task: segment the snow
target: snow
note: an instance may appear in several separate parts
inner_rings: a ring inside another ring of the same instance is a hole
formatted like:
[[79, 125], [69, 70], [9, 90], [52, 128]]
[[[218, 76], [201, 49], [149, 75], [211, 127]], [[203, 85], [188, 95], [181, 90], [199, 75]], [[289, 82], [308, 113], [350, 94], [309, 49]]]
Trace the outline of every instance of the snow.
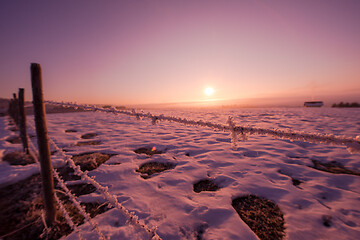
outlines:
[[[151, 228], [157, 227], [157, 234], [163, 239], [196, 239], [196, 234], [199, 228], [205, 229], [202, 239], [257, 239], [256, 236], [240, 218], [230, 204], [233, 198], [247, 194], [255, 194], [269, 199], [278, 204], [285, 217], [286, 239], [356, 239], [360, 234], [360, 176], [327, 173], [311, 168], [313, 159], [323, 162], [336, 161], [353, 170], [360, 170], [360, 153], [350, 154], [345, 146], [278, 139], [261, 135], [250, 135], [246, 141], [238, 141], [236, 149], [231, 142], [234, 134], [205, 127], [184, 125], [176, 122], [159, 121], [154, 125], [154, 119], [138, 120], [133, 116], [94, 112], [79, 112], [81, 113], [47, 114], [49, 136], [60, 147], [66, 150], [67, 154], [73, 155], [88, 152], [98, 152], [116, 154], [98, 168], [87, 173], [109, 191], [128, 210], [138, 216], [139, 220]], [[360, 131], [360, 111], [356, 109], [344, 109], [275, 108], [269, 109], [205, 110], [152, 110], [152, 114], [207, 121], [228, 126], [232, 124], [269, 129], [291, 130], [356, 138]], [[127, 223], [127, 219], [123, 212], [115, 208], [94, 218], [101, 232], [111, 239], [147, 239], [148, 234], [139, 226]], [[5, 162], [0, 162], [0, 186], [10, 184], [25, 178], [40, 170], [36, 164], [24, 166], [11, 166]], [[177, 164], [175, 168], [154, 175], [148, 179], [143, 179], [135, 170], [142, 164], [149, 161], [168, 162]], [[4, 139], [17, 133], [9, 131], [8, 117], [0, 117], [0, 156], [12, 151], [21, 149], [20, 145], [7, 143]], [[193, 183], [206, 178], [212, 179], [222, 188], [218, 191], [195, 193], [193, 189]], [[85, 146], [75, 146], [76, 142], [83, 141], [80, 136], [87, 133], [98, 133], [96, 137], [90, 140], [101, 140], [101, 145]], [[88, 223], [78, 227], [84, 239], [99, 239], [97, 234]], [[150, 157], [143, 154], [136, 154], [134, 150], [141, 147], [155, 147], [165, 153]], [[79, 197], [79, 201], [94, 201], [107, 202], [100, 193], [97, 192]], [[66, 163], [60, 154], [52, 156], [55, 166], [60, 166]], [[332, 216], [332, 224], [329, 228], [323, 225], [322, 218], [327, 215]], [[292, 185], [292, 178], [304, 181], [298, 186]], [[75, 232], [63, 239], [79, 239]], [[66, 129], [77, 129], [75, 133], [65, 133]], [[33, 124], [33, 119], [28, 117], [29, 124]], [[227, 119], [232, 116], [230, 124]]]

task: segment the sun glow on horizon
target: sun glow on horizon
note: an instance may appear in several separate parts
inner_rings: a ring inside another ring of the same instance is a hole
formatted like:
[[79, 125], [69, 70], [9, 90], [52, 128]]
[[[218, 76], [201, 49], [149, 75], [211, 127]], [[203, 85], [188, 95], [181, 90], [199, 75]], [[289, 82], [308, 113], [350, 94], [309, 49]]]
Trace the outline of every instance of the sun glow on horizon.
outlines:
[[206, 89], [205, 87], [204, 93], [206, 96], [210, 96], [214, 94], [215, 90], [211, 87], [207, 87]]

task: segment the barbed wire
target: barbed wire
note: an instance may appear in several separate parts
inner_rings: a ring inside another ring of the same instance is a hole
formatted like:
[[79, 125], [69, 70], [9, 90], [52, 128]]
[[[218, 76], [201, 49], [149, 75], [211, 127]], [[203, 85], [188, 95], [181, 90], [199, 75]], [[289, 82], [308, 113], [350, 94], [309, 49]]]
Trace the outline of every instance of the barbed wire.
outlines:
[[[82, 180], [88, 183], [93, 185], [109, 202], [113, 206], [120, 210], [127, 216], [128, 222], [138, 226], [144, 229], [147, 233], [151, 235], [149, 239], [160, 240], [162, 239], [156, 232], [157, 227], [151, 228], [145, 224], [141, 222], [134, 212], [128, 211], [123, 205], [119, 203], [116, 197], [108, 191], [108, 187], [105, 187], [98, 183], [94, 178], [87, 175], [88, 171], [83, 172], [79, 166], [75, 164], [71, 157], [64, 152], [50, 137], [49, 142], [62, 156], [67, 164], [73, 169], [75, 174], [81, 177]], [[101, 235], [101, 240], [103, 236], [98, 230], [97, 224], [92, 224], [91, 218], [87, 218], [85, 210], [83, 210], [81, 205], [76, 201], [76, 197], [72, 195], [72, 194], [55, 169], [53, 169], [54, 176], [58, 181], [61, 186], [65, 191], [66, 195], [70, 198], [81, 213], [85, 218], [97, 231], [100, 237], [100, 233]], [[31, 140], [31, 146], [36, 152], [36, 149]], [[31, 124], [27, 124], [34, 130], [35, 128]]]
[[156, 228], [151, 228], [146, 225], [139, 220], [138, 216], [133, 212], [128, 211], [123, 205], [118, 202], [117, 197], [112, 194], [108, 191], [108, 187], [103, 186], [94, 179], [94, 178], [87, 175], [88, 171], [83, 172], [80, 167], [81, 166], [76, 165], [74, 161], [72, 160], [71, 156], [67, 155], [62, 149], [57, 146], [55, 142], [50, 138], [49, 141], [60, 153], [65, 159], [66, 163], [73, 169], [75, 174], [81, 177], [81, 179], [94, 186], [99, 192], [103, 194], [103, 195], [111, 205], [120, 210], [124, 213], [128, 220], [128, 222], [138, 226], [146, 230], [147, 233], [151, 235], [149, 239], [160, 240], [162, 239], [156, 232]]
[[[74, 103], [70, 103], [47, 101], [46, 103], [79, 109], [80, 108], [86, 111], [105, 112], [105, 113], [122, 114], [135, 117], [139, 120], [146, 118], [150, 119], [154, 125], [161, 121], [177, 122], [184, 125], [206, 127], [221, 131], [230, 132], [232, 148], [236, 151], [239, 135], [241, 140], [245, 140], [248, 135], [263, 135], [270, 136], [277, 139], [286, 139], [316, 143], [324, 143], [334, 145], [345, 145], [350, 153], [355, 153], [360, 152], [360, 135], [355, 138], [351, 137], [328, 134], [311, 133], [300, 131], [276, 129], [272, 129], [244, 126], [237, 126], [232, 117], [229, 117], [226, 124], [213, 123], [208, 121], [188, 119], [174, 116], [156, 115], [150, 113], [136, 112], [133, 108], [131, 111], [127, 110], [120, 110], [113, 107], [109, 108], [104, 108], [93, 105], [81, 105]], [[151, 234], [150, 239], [161, 239], [156, 232], [156, 227], [152, 229], [140, 221], [138, 217], [134, 213], [127, 210], [123, 205], [118, 202], [117, 197], [110, 193], [108, 187], [105, 187], [98, 183], [94, 178], [87, 175], [87, 171], [83, 172], [79, 166], [75, 164], [71, 157], [67, 154], [51, 139], [49, 139], [50, 144], [62, 155], [69, 167], [73, 169], [75, 174], [81, 177], [82, 180], [94, 186], [107, 200], [110, 204], [123, 212], [128, 219], [128, 222], [141, 227]], [[100, 239], [106, 239], [100, 231], [97, 224], [92, 222], [90, 217], [83, 208], [68, 188], [54, 168], [54, 177], [58, 180], [60, 187], [64, 189], [64, 193], [67, 195], [74, 205], [89, 223], [97, 232]], [[80, 239], [83, 239], [77, 226], [72, 222], [71, 218], [66, 211], [64, 205], [56, 195], [55, 199], [58, 203], [59, 207], [70, 227], [76, 231]], [[30, 149], [34, 154], [36, 160], [38, 157], [36, 149], [30, 139]], [[33, 129], [34, 127], [30, 125]]]
[[[76, 196], [74, 196], [68, 188], [63, 180], [59, 175], [55, 168], [53, 168], [53, 174], [55, 178], [60, 186], [64, 191], [63, 193], [69, 198], [72, 203], [73, 206], [77, 208], [81, 215], [84, 217], [85, 221], [89, 222], [89, 223], [93, 229], [95, 229], [99, 237], [99, 239], [106, 240], [106, 239], [99, 229], [98, 224], [93, 222], [90, 216], [86, 211], [82, 205], [76, 200]], [[65, 208], [64, 203], [58, 198], [56, 194], [54, 194], [55, 199], [59, 206], [60, 211], [61, 210], [63, 215], [66, 220], [68, 225], [78, 233], [79, 239], [83, 239], [81, 235], [79, 230], [72, 220], [67, 211]], [[31, 150], [34, 154], [34, 158], [37, 164], [39, 165], [39, 155], [36, 149], [36, 148], [30, 138], [28, 138], [29, 145]], [[34, 128], [31, 124], [27, 124], [33, 129], [34, 131]]]
[[310, 133], [303, 131], [298, 131], [286, 129], [287, 130], [279, 129], [269, 129], [265, 128], [236, 125], [231, 116], [228, 120], [227, 125], [200, 120], [193, 120], [174, 116], [156, 115], [149, 113], [137, 112], [133, 109], [130, 111], [120, 110], [113, 107], [109, 108], [104, 108], [93, 105], [82, 105], [74, 103], [64, 102], [46, 101], [46, 103], [57, 105], [64, 107], [71, 107], [77, 109], [82, 109], [86, 111], [104, 112], [118, 114], [123, 114], [136, 117], [139, 120], [143, 118], [151, 119], [153, 124], [155, 124], [160, 121], [164, 121], [175, 122], [187, 125], [206, 127], [222, 131], [230, 131], [230, 135], [233, 149], [235, 149], [240, 134], [240, 139], [245, 140], [247, 135], [264, 135], [272, 137], [276, 139], [286, 139], [294, 141], [303, 141], [313, 143], [323, 143], [331, 145], [344, 145], [350, 153], [360, 153], [360, 135], [356, 137], [341, 136], [332, 134], [316, 133]]

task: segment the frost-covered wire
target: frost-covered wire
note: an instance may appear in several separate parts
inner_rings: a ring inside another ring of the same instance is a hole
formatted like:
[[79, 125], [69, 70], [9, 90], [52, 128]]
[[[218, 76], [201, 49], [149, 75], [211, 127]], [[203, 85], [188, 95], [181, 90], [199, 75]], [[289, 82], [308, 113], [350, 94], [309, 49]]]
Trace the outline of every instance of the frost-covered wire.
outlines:
[[293, 141], [303, 141], [313, 143], [324, 143], [332, 145], [345, 145], [350, 153], [360, 153], [360, 136], [357, 136], [356, 138], [344, 136], [340, 136], [331, 134], [309, 133], [302, 131], [287, 130], [277, 129], [268, 129], [253, 127], [247, 127], [237, 126], [235, 129], [236, 132], [240, 132], [251, 135], [265, 135], [273, 137], [279, 139], [289, 139]]
[[236, 133], [240, 133], [242, 139], [246, 139], [246, 135], [266, 135], [278, 139], [285, 139], [315, 143], [324, 143], [332, 145], [345, 145], [350, 153], [360, 153], [360, 136], [355, 137], [342, 136], [330, 134], [309, 133], [301, 131], [274, 129], [270, 129], [245, 126], [235, 126], [227, 124], [226, 125], [214, 123], [208, 121], [198, 120], [194, 120], [172, 116], [154, 115], [150, 113], [136, 112], [134, 109], [130, 111], [120, 110], [113, 108], [104, 108], [93, 105], [81, 105], [74, 103], [68, 103], [62, 102], [62, 103], [51, 101], [47, 101], [47, 103], [57, 105], [64, 107], [72, 107], [78, 109], [80, 108], [86, 111], [104, 112], [118, 114], [125, 114], [130, 116], [134, 116], [138, 119], [146, 118], [151, 119], [153, 124], [155, 124], [159, 121], [164, 121], [175, 122], [187, 125], [207, 127], [217, 130], [226, 131], [230, 131], [233, 138]]
[[53, 169], [53, 173], [58, 182], [58, 183], [60, 186], [64, 191], [71, 201], [73, 205], [74, 206], [78, 209], [81, 214], [85, 219], [91, 226], [97, 233], [99, 237], [99, 239], [103, 239], [104, 240], [106, 239], [104, 235], [101, 232], [99, 228], [97, 223], [93, 222], [90, 216], [86, 211], [84, 207], [76, 200], [76, 198], [71, 192], [68, 188], [55, 169]]
[[[79, 166], [77, 166], [71, 158], [71, 156], [69, 156], [60, 148], [57, 145], [53, 140], [49, 138], [49, 142], [65, 159], [68, 164], [74, 171], [74, 173], [81, 177], [83, 180], [97, 188], [97, 190], [103, 194], [110, 204], [123, 211], [128, 218], [128, 222], [141, 227], [146, 230], [146, 232], [150, 234], [152, 239], [157, 240], [161, 240], [161, 238], [156, 232], [156, 227], [150, 228], [139, 220], [138, 216], [135, 215], [134, 212], [130, 212], [122, 205], [118, 201], [116, 197], [108, 192], [108, 187], [105, 187], [96, 182], [94, 178], [87, 175], [87, 171], [83, 172]], [[54, 168], [53, 170], [54, 176], [58, 181], [60, 185], [65, 191], [66, 195], [70, 198], [81, 213], [85, 218], [97, 231], [103, 237], [101, 233], [98, 229], [97, 224], [91, 224], [92, 220], [83, 215], [87, 213], [83, 210], [81, 205], [76, 201], [76, 197], [72, 195], [72, 194], [58, 174]], [[31, 147], [37, 151], [31, 140]], [[30, 127], [34, 128], [31, 124]]]
[[[53, 168], [53, 175], [62, 189], [64, 190], [64, 194], [69, 198], [75, 208], [76, 207], [79, 211], [80, 213], [84, 218], [98, 234], [99, 238], [104, 240], [106, 239], [99, 229], [98, 224], [93, 222], [90, 216], [85, 210], [83, 206], [77, 201], [76, 196], [74, 196], [68, 188], [63, 180], [59, 175], [55, 168]], [[72, 220], [65, 208], [63, 204], [60, 200], [55, 194], [54, 196], [56, 201], [66, 220], [68, 225], [78, 233], [79, 239], [83, 239], [80, 234], [79, 230]], [[30, 148], [34, 153], [34, 157], [36, 162], [39, 164], [38, 156], [39, 156], [33, 143], [29, 138]], [[31, 124], [30, 127], [34, 127]]]
[[232, 117], [229, 116], [228, 118], [228, 122], [230, 134], [231, 142], [233, 151], [234, 150], [238, 149], [237, 148], [238, 139], [237, 136], [237, 132], [235, 131], [235, 127], [236, 127]]
[[71, 218], [64, 206], [60, 199], [58, 198], [56, 194], [55, 195], [54, 197], [59, 207], [59, 208], [63, 215], [67, 223], [70, 227], [72, 229], [77, 233], [79, 239], [81, 240], [85, 240], [82, 236], [79, 229], [78, 228], [74, 223]]
[[94, 178], [87, 175], [87, 171], [83, 172], [79, 166], [75, 164], [75, 163], [71, 158], [71, 156], [67, 155], [62, 149], [61, 150], [51, 138], [49, 141], [61, 154], [65, 159], [68, 165], [73, 169], [75, 174], [81, 177], [81, 179], [94, 186], [99, 192], [103, 194], [103, 195], [111, 205], [122, 211], [126, 215], [128, 222], [138, 226], [146, 230], [147, 233], [151, 235], [150, 239], [161, 240], [161, 238], [156, 232], [156, 228], [150, 228], [145, 224], [141, 222], [134, 212], [129, 212], [123, 205], [118, 202], [117, 197], [110, 193], [109, 194], [108, 187], [103, 186], [97, 182]]

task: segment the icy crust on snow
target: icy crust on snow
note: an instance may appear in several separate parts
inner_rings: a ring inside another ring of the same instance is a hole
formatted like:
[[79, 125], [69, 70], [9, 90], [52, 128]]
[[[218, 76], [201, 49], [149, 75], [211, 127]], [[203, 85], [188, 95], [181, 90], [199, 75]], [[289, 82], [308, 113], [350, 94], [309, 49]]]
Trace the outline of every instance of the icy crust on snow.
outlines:
[[[339, 113], [338, 109], [324, 109], [318, 112], [310, 109], [311, 114], [302, 109], [248, 109], [246, 110], [205, 112], [207, 111], [163, 111], [151, 112], [155, 115], [171, 115], [216, 123], [229, 128], [225, 131], [214, 130], [207, 127], [182, 125], [176, 122], [160, 121], [141, 117], [139, 122], [133, 115], [86, 112], [79, 113], [53, 114], [47, 116], [49, 135], [67, 154], [74, 155], [89, 152], [116, 154], [98, 168], [87, 173], [116, 197], [118, 202], [135, 215], [149, 227], [157, 227], [157, 233], [163, 239], [196, 239], [203, 228], [202, 239], [258, 239], [231, 206], [232, 199], [248, 194], [254, 194], [271, 200], [278, 204], [285, 217], [286, 226], [286, 235], [288, 239], [356, 239], [360, 232], [360, 176], [328, 173], [311, 168], [313, 159], [324, 163], [336, 161], [353, 170], [360, 170], [359, 153], [349, 154], [344, 145], [333, 145], [276, 139], [270, 136], [257, 135], [249, 136], [247, 141], [238, 141], [235, 149], [231, 142], [231, 124], [228, 120], [228, 116], [234, 116], [232, 120], [236, 124], [251, 127], [291, 129], [310, 133], [344, 135], [354, 138], [359, 134], [359, 112], [347, 111]], [[111, 239], [147, 239], [148, 234], [136, 225], [125, 223], [129, 220], [122, 212], [115, 208], [94, 218], [102, 234]], [[150, 161], [175, 163], [176, 167], [153, 175], [148, 179], [144, 179], [136, 171], [140, 165]], [[220, 186], [219, 191], [195, 193], [192, 185], [202, 179], [210, 179]], [[1, 150], [8, 151], [21, 148], [21, 145], [9, 144], [3, 140], [14, 133], [7, 130], [7, 118], [1, 118]], [[97, 133], [93, 140], [99, 140], [102, 144], [91, 146], [76, 146], [84, 133]], [[98, 239], [97, 232], [87, 223], [79, 227], [81, 235], [86, 239]], [[141, 147], [156, 148], [164, 153], [151, 156], [137, 154], [133, 151]], [[99, 192], [90, 194], [80, 197], [81, 201], [92, 201], [107, 202]], [[5, 172], [16, 167], [1, 162], [0, 171]], [[325, 226], [323, 222], [324, 216], [331, 216], [330, 227]], [[78, 239], [75, 232], [63, 239]], [[294, 186], [291, 179], [301, 180], [300, 185]], [[76, 129], [78, 132], [66, 133], [66, 129]], [[253, 123], [244, 123], [245, 119], [253, 119]], [[59, 154], [55, 154], [54, 158], [60, 160]], [[269, 123], [260, 121], [268, 119]], [[21, 166], [24, 172], [26, 166]]]

